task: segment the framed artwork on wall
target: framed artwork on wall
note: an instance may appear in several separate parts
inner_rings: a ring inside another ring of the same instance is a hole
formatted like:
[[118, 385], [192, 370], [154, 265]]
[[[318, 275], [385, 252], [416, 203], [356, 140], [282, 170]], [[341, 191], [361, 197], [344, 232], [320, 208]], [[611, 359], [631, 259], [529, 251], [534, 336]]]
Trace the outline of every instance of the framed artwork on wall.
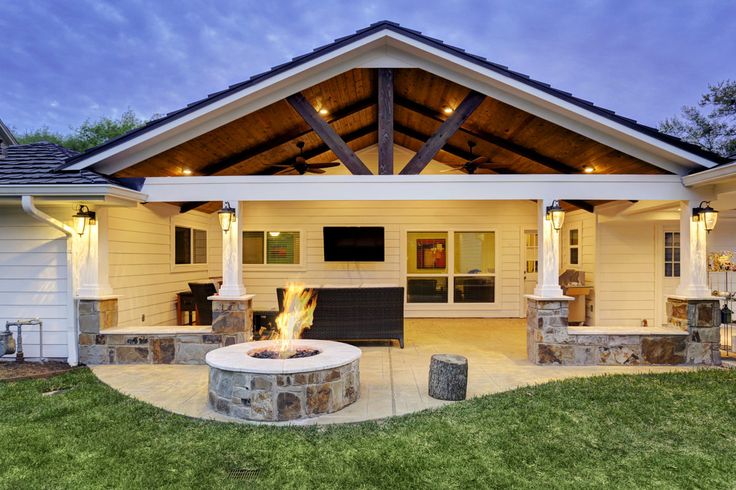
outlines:
[[444, 269], [446, 266], [446, 239], [442, 238], [440, 239], [417, 239], [416, 243], [417, 251], [417, 269]]

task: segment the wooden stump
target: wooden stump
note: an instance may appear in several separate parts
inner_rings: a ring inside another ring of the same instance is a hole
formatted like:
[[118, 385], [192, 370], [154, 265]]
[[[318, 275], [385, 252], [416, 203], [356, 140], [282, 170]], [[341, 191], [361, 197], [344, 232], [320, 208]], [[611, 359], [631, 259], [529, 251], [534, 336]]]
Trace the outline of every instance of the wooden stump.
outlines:
[[442, 400], [450, 400], [454, 401], [466, 399], [468, 368], [468, 362], [466, 358], [460, 355], [444, 354], [435, 354], [431, 358], [429, 377], [429, 385], [428, 390], [431, 397]]

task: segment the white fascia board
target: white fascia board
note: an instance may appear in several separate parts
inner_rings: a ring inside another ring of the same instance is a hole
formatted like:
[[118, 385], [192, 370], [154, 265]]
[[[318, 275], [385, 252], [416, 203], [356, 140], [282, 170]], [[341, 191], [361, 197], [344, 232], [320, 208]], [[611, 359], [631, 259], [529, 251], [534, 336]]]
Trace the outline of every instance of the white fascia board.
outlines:
[[63, 198], [77, 198], [87, 200], [104, 200], [108, 197], [125, 201], [145, 202], [147, 197], [144, 193], [117, 186], [101, 184], [97, 185], [73, 185], [47, 184], [45, 185], [18, 185], [0, 186], [0, 196], [5, 197], [10, 197], [28, 195], [37, 197], [48, 198], [58, 197]]
[[166, 150], [256, 111], [302, 90], [306, 89], [361, 65], [363, 56], [368, 55], [385, 44], [386, 32], [379, 32], [347, 46], [268, 78], [259, 83], [254, 84], [154, 129], [69, 166], [68, 170], [78, 170], [91, 167], [100, 172], [110, 174], [128, 167]]
[[699, 187], [708, 185], [721, 184], [732, 180], [736, 180], [736, 162], [730, 163], [689, 175], [683, 177], [683, 184], [689, 187]]
[[[537, 116], [664, 169], [682, 175], [693, 168], [714, 167], [717, 163], [647, 135], [567, 101], [492, 70], [483, 67], [411, 39], [403, 38], [400, 44], [391, 42], [391, 45], [406, 51], [415, 59], [415, 67], [420, 68], [496, 99]], [[411, 46], [412, 50], [406, 50], [406, 44]]]
[[678, 175], [576, 175], [544, 174], [504, 175], [451, 175], [333, 176], [226, 176], [194, 177], [156, 177], [146, 179], [142, 192], [147, 193], [149, 202], [209, 201], [228, 200], [232, 201], [361, 200], [502, 200], [549, 199], [600, 200], [690, 200], [711, 198], [710, 190], [695, 190], [684, 187]]
[[379, 32], [243, 89], [125, 142], [71, 165], [69, 170], [77, 170], [94, 166], [97, 170], [108, 174], [113, 173], [253, 112], [301, 90], [308, 88], [351, 69], [361, 67], [413, 67], [420, 68], [480, 92], [547, 120], [672, 172], [682, 175], [689, 169], [703, 167], [712, 168], [716, 163], [641, 133], [546, 92], [451, 54], [389, 30]]

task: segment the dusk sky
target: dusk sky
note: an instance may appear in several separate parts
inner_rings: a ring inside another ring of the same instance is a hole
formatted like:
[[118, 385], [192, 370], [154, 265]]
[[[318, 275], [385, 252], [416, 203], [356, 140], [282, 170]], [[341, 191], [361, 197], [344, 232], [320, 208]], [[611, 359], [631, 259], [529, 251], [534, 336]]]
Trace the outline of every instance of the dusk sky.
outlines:
[[446, 0], [439, 2], [395, 0], [370, 2], [318, 1], [121, 0], [112, 2], [72, 0], [57, 1], [0, 0], [0, 119], [19, 133], [44, 126], [61, 133], [91, 117], [116, 116], [130, 107], [141, 117], [172, 111], [202, 97], [379, 20], [387, 19], [457, 46], [650, 125], [678, 112], [682, 104], [695, 104], [710, 83], [736, 78], [736, 1], [613, 0], [609, 1], [484, 1]]

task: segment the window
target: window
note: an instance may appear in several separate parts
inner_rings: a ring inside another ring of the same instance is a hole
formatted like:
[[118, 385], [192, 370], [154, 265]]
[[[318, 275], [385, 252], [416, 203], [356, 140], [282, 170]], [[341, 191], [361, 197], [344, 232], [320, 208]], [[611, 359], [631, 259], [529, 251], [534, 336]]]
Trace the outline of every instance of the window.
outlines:
[[664, 248], [665, 246], [664, 255], [664, 267], [665, 277], [680, 277], [680, 232], [665, 232]]
[[580, 239], [579, 235], [580, 235], [579, 229], [575, 228], [569, 230], [569, 240], [568, 244], [569, 248], [569, 265], [579, 265], [580, 261]]
[[175, 229], [175, 265], [200, 264], [207, 264], [207, 231], [188, 227], [176, 226]]
[[300, 242], [300, 232], [288, 231], [243, 231], [243, 264], [264, 264], [273, 265], [277, 264], [288, 265], [300, 264], [300, 255], [301, 251]]
[[495, 301], [495, 233], [486, 231], [472, 231], [442, 232], [407, 232], [407, 303], [491, 303]]

